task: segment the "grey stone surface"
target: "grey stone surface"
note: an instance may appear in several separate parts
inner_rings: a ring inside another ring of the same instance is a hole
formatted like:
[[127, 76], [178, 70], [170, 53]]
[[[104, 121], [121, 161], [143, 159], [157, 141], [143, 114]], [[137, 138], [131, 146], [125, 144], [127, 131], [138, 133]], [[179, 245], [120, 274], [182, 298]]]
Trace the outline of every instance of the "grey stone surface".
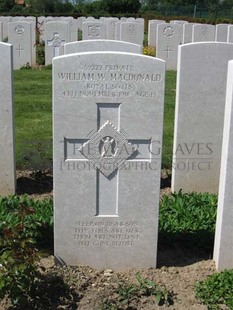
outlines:
[[69, 22], [70, 27], [69, 28], [69, 42], [73, 42], [78, 40], [78, 23], [77, 19], [76, 19], [72, 17], [66, 17], [62, 19], [62, 21]]
[[62, 22], [58, 21], [50, 22], [50, 21], [45, 23], [44, 27], [45, 31], [44, 33], [45, 45], [45, 64], [48, 65], [52, 63], [52, 58], [60, 55], [60, 47], [69, 41], [70, 26], [69, 22]]
[[233, 26], [231, 25], [229, 25], [228, 30], [227, 42], [229, 43], [233, 43]]
[[13, 63], [14, 69], [18, 69], [23, 66], [27, 64], [32, 65], [32, 27], [30, 22], [26, 22], [24, 21], [22, 22], [17, 21], [13, 22], [9, 22], [9, 29], [8, 42], [12, 44], [13, 44], [13, 59], [14, 59]]
[[165, 23], [165, 21], [161, 20], [149, 20], [148, 31], [148, 45], [151, 46], [156, 46], [156, 42], [157, 26], [158, 24]]
[[131, 268], [156, 267], [158, 215], [160, 188], [161, 144], [163, 125], [164, 88], [165, 80], [165, 61], [142, 55], [116, 52], [91, 52], [61, 56], [53, 59], [53, 96], [54, 140], [54, 188], [55, 210], [55, 255], [58, 261], [71, 265], [82, 264], [102, 269], [122, 270]]
[[188, 23], [187, 21], [179, 20], [171, 20], [170, 22], [171, 24], [175, 24], [180, 26], [180, 41], [181, 45], [183, 43], [184, 27], [185, 24], [189, 24]]
[[0, 154], [0, 195], [3, 196], [11, 194], [15, 194], [16, 179], [15, 174], [15, 167], [14, 144], [14, 135], [13, 112], [13, 78], [12, 74], [13, 68], [12, 64], [13, 60], [13, 56], [12, 55], [13, 49], [12, 45], [5, 43], [0, 43], [0, 77], [1, 81], [0, 86], [0, 95], [1, 99], [0, 106], [0, 145], [1, 149]]
[[222, 156], [221, 163], [220, 177], [218, 201], [218, 207], [216, 229], [215, 236], [214, 255], [214, 259], [216, 263], [217, 270], [222, 271], [225, 269], [233, 269], [233, 207], [233, 194], [232, 190], [233, 186], [233, 61], [230, 61], [228, 68], [227, 89], [223, 136]]
[[192, 39], [193, 27], [194, 25], [198, 25], [198, 23], [187, 23], [183, 25], [184, 29], [183, 30], [183, 38], [182, 42], [183, 44], [192, 43]]
[[139, 45], [127, 42], [120, 41], [114, 40], [83, 40], [85, 41], [74, 42], [68, 43], [64, 45], [64, 54], [78, 53], [82, 52], [101, 51], [113, 51], [126, 52], [142, 54], [142, 47]]
[[82, 31], [82, 24], [85, 20], [86, 22], [86, 18], [82, 16], [77, 18], [78, 30]]
[[227, 42], [228, 28], [231, 25], [227, 24], [218, 24], [216, 25], [216, 29], [215, 40], [218, 42]]
[[4, 23], [0, 22], [0, 40], [2, 43], [3, 39], [3, 24]]
[[180, 26], [176, 24], [173, 24], [166, 23], [162, 24], [159, 24], [157, 28], [156, 52], [156, 57], [157, 57], [166, 61], [166, 69], [169, 70], [176, 70], [177, 68], [177, 61], [178, 45], [180, 44], [181, 30]]
[[218, 193], [220, 167], [224, 114], [226, 87], [227, 67], [228, 61], [232, 59], [233, 53], [233, 44], [212, 42], [203, 43], [186, 44], [179, 47], [177, 78], [176, 109], [175, 114], [174, 145], [173, 151], [172, 190], [177, 192], [181, 189], [185, 192], [203, 192]]
[[116, 23], [120, 21], [119, 20], [118, 18], [109, 18], [105, 21], [107, 29], [107, 33], [106, 38], [109, 40], [116, 40], [117, 36], [117, 34]]
[[204, 42], [215, 41], [215, 28], [217, 28], [213, 25], [203, 24], [199, 24], [201, 25], [194, 25], [193, 27], [193, 31], [192, 42]]
[[32, 19], [26, 18], [25, 20], [29, 22], [31, 25], [31, 45], [32, 61], [32, 65], [35, 65], [36, 63], [36, 22]]
[[82, 26], [83, 28], [82, 39], [85, 40], [89, 40], [106, 39], [107, 37], [107, 27], [105, 23], [97, 20], [90, 20], [86, 19], [89, 21], [83, 22]]
[[144, 32], [144, 26], [142, 23], [133, 21], [135, 22], [123, 22], [120, 27], [120, 40], [123, 41], [129, 42], [143, 46]]
[[9, 16], [0, 16], [0, 22], [4, 23], [3, 24], [3, 39], [6, 39], [8, 36], [8, 24], [10, 21], [11, 17]]
[[118, 21], [120, 22], [116, 22], [116, 40], [118, 40], [119, 42], [121, 35], [121, 27], [122, 21]]

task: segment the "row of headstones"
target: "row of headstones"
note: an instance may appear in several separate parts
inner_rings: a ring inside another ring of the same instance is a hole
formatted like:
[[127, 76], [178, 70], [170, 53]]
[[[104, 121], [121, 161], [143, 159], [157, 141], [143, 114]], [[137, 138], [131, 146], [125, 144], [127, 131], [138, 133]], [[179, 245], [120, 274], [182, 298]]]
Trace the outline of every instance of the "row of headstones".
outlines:
[[166, 60], [166, 66], [167, 70], [177, 70], [177, 61], [178, 45], [183, 44], [197, 42], [224, 42], [233, 43], [233, 25], [225, 24], [211, 25], [203, 24], [189, 23], [185, 21], [171, 21], [170, 23], [160, 20], [151, 20], [149, 23], [149, 30], [148, 37], [149, 45], [156, 46], [156, 57]]
[[[58, 260], [72, 265], [85, 264], [100, 268], [120, 269], [138, 267], [156, 267], [161, 155], [161, 143], [162, 139], [165, 77], [165, 61], [134, 53], [126, 53], [118, 46], [118, 52], [95, 52], [71, 54], [54, 58], [53, 66], [54, 157], [55, 244], [55, 254]], [[233, 268], [233, 241], [232, 237], [233, 223], [233, 195], [232, 190], [233, 174], [232, 129], [233, 111], [232, 107], [233, 71], [233, 62], [229, 66], [226, 98], [226, 86], [228, 62], [233, 58], [233, 44], [209, 42], [189, 44], [179, 46], [173, 159], [172, 182], [172, 192], [177, 190], [217, 193], [219, 188], [219, 202], [214, 257], [218, 269]], [[1, 153], [0, 194], [15, 193], [15, 172], [13, 135], [12, 56], [12, 45], [0, 43], [0, 75], [4, 77], [1, 84]]]
[[[38, 28], [41, 34], [40, 38], [45, 44], [45, 65], [51, 64], [52, 58], [62, 54], [62, 47], [65, 43], [70, 42], [77, 41], [77, 37], [78, 29], [82, 30], [84, 40], [108, 39], [124, 41], [134, 43], [143, 46], [144, 28], [144, 19], [124, 18], [120, 19], [111, 17], [107, 18], [102, 17], [98, 21], [92, 17], [87, 18], [83, 17], [76, 19], [72, 17], [38, 17]], [[166, 60], [166, 66], [167, 70], [177, 70], [177, 56], [178, 46], [182, 43], [209, 41], [227, 42], [232, 42], [233, 30], [233, 26], [226, 24], [220, 24], [216, 26], [211, 25], [197, 24], [174, 20], [167, 24], [162, 20], [151, 20], [149, 23], [149, 32], [148, 36], [149, 44], [153, 46], [156, 45], [156, 57]], [[36, 23], [35, 17], [0, 17], [0, 29], [3, 22], [4, 35], [8, 34], [8, 42], [14, 44], [14, 69], [17, 69], [24, 65], [35, 65], [36, 61], [35, 23]]]
[[[191, 23], [186, 21], [176, 20], [172, 20], [169, 25], [166, 21], [162, 20], [149, 20], [148, 31], [148, 44], [152, 46], [156, 46], [157, 29], [159, 24], [168, 24], [167, 27], [171, 24], [179, 25], [181, 29], [180, 42], [178, 42], [182, 44], [196, 42], [205, 42], [209, 41], [224, 42], [233, 43], [233, 25], [229, 24], [217, 24], [216, 26], [207, 24]], [[171, 30], [170, 35], [171, 37]]]
[[[0, 17], [0, 31], [2, 27], [5, 33], [2, 37], [7, 34], [8, 42], [14, 45], [14, 69], [17, 69], [27, 64], [31, 66], [36, 64], [36, 26], [34, 18], [26, 18]], [[129, 42], [138, 42], [142, 47], [144, 32], [144, 19], [127, 18], [125, 22], [116, 18], [106, 18], [102, 21], [88, 18], [80, 18], [82, 31], [84, 40], [99, 39], [115, 39], [113, 33], [115, 30], [116, 23], [118, 24], [119, 36], [119, 40]], [[41, 41], [45, 43], [45, 64], [47, 65], [52, 63], [52, 58], [59, 55], [59, 50], [65, 43], [79, 40], [78, 39], [78, 20], [71, 17], [55, 18], [44, 18], [40, 17], [38, 20], [38, 27]]]

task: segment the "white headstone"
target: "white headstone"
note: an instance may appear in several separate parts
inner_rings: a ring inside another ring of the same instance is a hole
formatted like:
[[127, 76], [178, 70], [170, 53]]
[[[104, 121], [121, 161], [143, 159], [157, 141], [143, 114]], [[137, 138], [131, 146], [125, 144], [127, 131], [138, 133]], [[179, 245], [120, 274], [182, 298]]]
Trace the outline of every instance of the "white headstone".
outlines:
[[189, 24], [188, 23], [187, 21], [177, 20], [173, 20], [169, 22], [172, 24], [175, 24], [180, 26], [180, 36], [181, 34], [180, 39], [180, 43], [183, 43], [184, 27], [185, 24]]
[[40, 42], [45, 42], [45, 25], [48, 21], [49, 22], [55, 21], [54, 17], [41, 17], [39, 18], [38, 19], [38, 27], [40, 34]]
[[20, 22], [14, 21], [16, 22], [10, 22], [9, 25], [9, 31], [8, 42], [12, 44], [13, 44], [13, 59], [14, 59], [13, 63], [14, 69], [18, 69], [23, 66], [29, 64], [31, 67], [32, 63], [32, 27], [30, 22]]
[[120, 22], [116, 22], [116, 40], [119, 40], [120, 42], [121, 38], [121, 27], [122, 21], [118, 21]]
[[61, 56], [53, 60], [54, 157], [55, 236], [55, 255], [58, 261], [71, 265], [86, 265], [101, 269], [106, 268], [117, 270], [132, 268], [156, 267], [158, 219], [158, 211], [160, 191], [161, 139], [162, 140], [165, 63], [161, 60], [142, 55], [116, 52], [92, 52]]
[[77, 20], [72, 17], [64, 17], [62, 20], [62, 21], [69, 22], [70, 26], [69, 28], [70, 28], [69, 38], [69, 42], [73, 42], [78, 40], [78, 24]]
[[215, 40], [218, 42], [227, 42], [228, 29], [229, 25], [230, 24], [217, 24], [216, 27], [216, 31]]
[[61, 46], [68, 42], [69, 42], [69, 31], [70, 27], [69, 22], [61, 22], [57, 21], [55, 22], [49, 22], [45, 23], [44, 29], [45, 29], [44, 37], [45, 41], [45, 65], [48, 65], [52, 63], [52, 58], [60, 55], [60, 54], [59, 50]]
[[120, 40], [123, 41], [129, 42], [143, 46], [144, 32], [144, 26], [142, 23], [132, 22], [128, 22], [124, 23], [124, 21], [121, 25], [120, 30]]
[[4, 23], [0, 22], [0, 40], [2, 43], [3, 39], [3, 24]]
[[77, 18], [78, 30], [82, 31], [82, 23], [86, 21], [86, 18], [82, 16]]
[[8, 28], [8, 24], [10, 21], [11, 17], [9, 16], [0, 16], [0, 22], [4, 23], [3, 24], [3, 39], [9, 38], [8, 37], [8, 30], [9, 32]]
[[233, 207], [233, 194], [232, 190], [233, 186], [233, 61], [230, 61], [228, 68], [227, 91], [224, 123], [223, 138], [222, 154], [220, 176], [217, 219], [215, 236], [214, 257], [217, 269], [222, 272], [225, 269], [233, 269]]
[[204, 42], [215, 41], [215, 29], [216, 27], [212, 25], [204, 24], [200, 24], [198, 25], [194, 25], [193, 27], [193, 31], [192, 42]]
[[179, 47], [177, 78], [177, 83], [176, 102], [173, 159], [172, 180], [172, 191], [178, 191], [181, 189], [185, 192], [203, 192], [218, 193], [220, 167], [225, 101], [227, 69], [227, 65], [233, 54], [233, 44], [221, 43], [214, 42], [208, 43], [201, 43], [187, 44]]
[[105, 21], [107, 28], [107, 34], [106, 38], [109, 40], [116, 40], [117, 36], [116, 23], [120, 21], [119, 20], [118, 18], [110, 18]]
[[158, 24], [165, 23], [165, 21], [161, 20], [149, 20], [148, 31], [148, 45], [151, 46], [156, 46], [156, 42], [157, 26]]
[[82, 39], [85, 40], [93, 40], [102, 39], [106, 39], [107, 35], [107, 28], [105, 22], [98, 21], [92, 20], [94, 21], [90, 20], [86, 22], [83, 22], [82, 26], [83, 28]]
[[192, 39], [193, 27], [194, 25], [198, 25], [198, 23], [185, 23], [183, 26], [183, 38], [182, 42], [183, 44], [192, 43]]
[[131, 43], [113, 40], [83, 40], [85, 41], [74, 42], [68, 43], [64, 45], [64, 54], [78, 53], [82, 52], [101, 51], [116, 51], [134, 53], [142, 54], [142, 46]]
[[13, 70], [13, 54], [12, 56], [13, 49], [12, 45], [5, 43], [0, 43], [0, 77], [1, 81], [0, 86], [0, 95], [1, 99], [0, 108], [0, 144], [1, 148], [0, 157], [0, 195], [3, 196], [13, 194], [15, 194], [16, 179], [15, 172], [14, 142], [14, 135], [13, 112]]
[[233, 27], [231, 24], [228, 28], [228, 32], [227, 41], [229, 43], [233, 43]]
[[173, 24], [178, 24], [181, 25], [189, 23], [188, 22], [184, 20], [171, 20], [170, 23]]
[[162, 59], [166, 61], [166, 69], [169, 70], [176, 70], [177, 68], [177, 61], [178, 45], [180, 44], [181, 30], [180, 26], [176, 24], [171, 24], [165, 23], [163, 24], [158, 24], [157, 29], [156, 57]]
[[35, 65], [36, 63], [36, 25], [35, 21], [31, 20], [33, 19], [26, 18], [25, 20], [29, 22], [31, 25], [31, 45], [32, 43], [31, 47], [32, 51], [31, 50], [32, 56], [32, 65]]

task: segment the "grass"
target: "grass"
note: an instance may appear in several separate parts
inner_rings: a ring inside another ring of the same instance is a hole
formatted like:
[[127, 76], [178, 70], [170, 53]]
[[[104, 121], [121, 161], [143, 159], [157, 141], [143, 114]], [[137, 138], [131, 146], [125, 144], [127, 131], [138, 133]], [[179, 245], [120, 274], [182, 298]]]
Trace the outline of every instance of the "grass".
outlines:
[[173, 143], [174, 121], [175, 106], [176, 84], [176, 72], [174, 71], [168, 71], [166, 74], [165, 95], [164, 119], [163, 143], [162, 163], [162, 167], [171, 169], [172, 165], [172, 157]]
[[[20, 70], [14, 71], [15, 117], [15, 130], [16, 152], [16, 164], [18, 169], [22, 169], [43, 170], [51, 167], [52, 161], [52, 70], [46, 69]], [[165, 109], [164, 124], [163, 153], [163, 167], [171, 168], [172, 158], [173, 131], [174, 123], [175, 92], [176, 78], [176, 72], [167, 72], [166, 79]]]
[[196, 297], [200, 300], [201, 303], [205, 304], [209, 310], [227, 309], [226, 307], [221, 307], [224, 305], [228, 307], [228, 309], [233, 309], [233, 270], [228, 270], [230, 271], [225, 271], [211, 275], [205, 280], [196, 283], [195, 288]]
[[15, 119], [16, 160], [17, 168], [24, 168], [39, 169], [48, 168], [52, 160], [52, 79], [51, 70], [47, 69], [41, 70], [15, 70], [14, 75]]

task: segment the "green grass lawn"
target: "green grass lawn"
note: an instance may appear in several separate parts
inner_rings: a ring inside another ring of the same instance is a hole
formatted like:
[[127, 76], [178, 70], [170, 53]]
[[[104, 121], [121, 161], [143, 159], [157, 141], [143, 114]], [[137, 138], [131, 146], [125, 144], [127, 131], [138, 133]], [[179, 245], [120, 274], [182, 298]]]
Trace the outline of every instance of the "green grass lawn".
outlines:
[[[16, 164], [18, 169], [46, 169], [51, 167], [52, 159], [52, 69], [41, 69], [28, 70], [18, 70], [14, 71], [15, 121], [16, 158]], [[167, 72], [166, 81], [165, 107], [164, 126], [163, 153], [163, 167], [171, 168], [172, 156], [174, 117], [176, 78], [176, 72]]]
[[14, 75], [15, 125], [16, 155], [16, 162], [17, 168], [23, 168], [42, 169], [47, 167], [52, 159], [52, 71], [48, 69], [41, 70], [18, 70], [14, 71]]

